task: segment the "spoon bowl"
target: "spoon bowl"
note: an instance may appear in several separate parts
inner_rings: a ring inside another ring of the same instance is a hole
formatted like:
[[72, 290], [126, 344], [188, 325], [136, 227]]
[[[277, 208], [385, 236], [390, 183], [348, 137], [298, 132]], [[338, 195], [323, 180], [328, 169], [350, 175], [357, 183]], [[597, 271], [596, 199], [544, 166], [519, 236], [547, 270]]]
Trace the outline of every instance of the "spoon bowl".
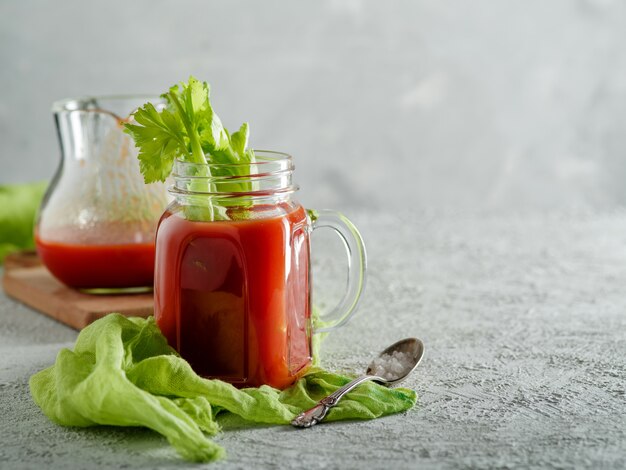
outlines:
[[[407, 338], [397, 342], [383, 350], [378, 357], [371, 362], [366, 371], [366, 375], [376, 377], [375, 381], [392, 385], [398, 383], [406, 378], [417, 366], [421, 360], [424, 352], [424, 346], [421, 340], [417, 338]], [[387, 369], [386, 374], [380, 375], [380, 368], [385, 362], [395, 366], [393, 370]]]

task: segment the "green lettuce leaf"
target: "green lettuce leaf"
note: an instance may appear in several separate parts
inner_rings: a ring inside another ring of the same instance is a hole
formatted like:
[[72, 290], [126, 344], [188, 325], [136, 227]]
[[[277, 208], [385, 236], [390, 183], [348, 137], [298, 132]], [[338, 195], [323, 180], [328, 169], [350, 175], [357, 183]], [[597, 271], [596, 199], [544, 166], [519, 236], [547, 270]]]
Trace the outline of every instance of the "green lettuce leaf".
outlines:
[[[321, 399], [347, 383], [349, 378], [314, 367], [290, 388], [280, 391], [267, 386], [240, 389], [219, 380], [208, 380], [198, 376], [192, 369], [169, 345], [152, 318], [127, 318], [118, 314], [110, 314], [86, 327], [79, 335], [73, 350], [63, 349], [59, 352], [55, 364], [31, 377], [30, 388], [34, 400], [50, 420], [61, 425], [82, 427], [95, 425], [144, 426], [164, 435], [175, 449], [187, 460], [203, 462], [217, 460], [225, 455], [224, 449], [205, 436], [215, 434], [227, 423], [250, 427], [254, 423], [287, 424], [300, 412], [311, 407]], [[391, 389], [368, 381], [347, 394], [337, 406], [331, 409], [326, 420], [369, 419], [408, 410], [415, 405], [417, 396], [414, 391], [402, 388]]]
[[33, 232], [35, 220], [35, 215], [40, 204], [47, 185], [46, 182], [9, 185], [0, 185], [0, 265], [8, 253], [22, 249], [34, 249], [34, 244]]

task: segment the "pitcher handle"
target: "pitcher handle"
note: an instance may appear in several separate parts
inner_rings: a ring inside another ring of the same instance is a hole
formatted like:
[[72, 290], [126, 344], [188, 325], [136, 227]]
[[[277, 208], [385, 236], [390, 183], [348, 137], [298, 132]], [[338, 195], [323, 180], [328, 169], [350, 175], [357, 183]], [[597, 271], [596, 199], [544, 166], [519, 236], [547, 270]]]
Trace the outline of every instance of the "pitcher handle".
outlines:
[[329, 210], [321, 210], [319, 211], [309, 211], [309, 216], [311, 220], [311, 226], [313, 230], [324, 227], [332, 228], [339, 236], [345, 246], [348, 259], [348, 278], [346, 292], [338, 305], [325, 314], [319, 316], [319, 320], [313, 329], [315, 333], [326, 332], [343, 325], [351, 318], [355, 311], [366, 283], [367, 256], [362, 237], [353, 223], [341, 213]]

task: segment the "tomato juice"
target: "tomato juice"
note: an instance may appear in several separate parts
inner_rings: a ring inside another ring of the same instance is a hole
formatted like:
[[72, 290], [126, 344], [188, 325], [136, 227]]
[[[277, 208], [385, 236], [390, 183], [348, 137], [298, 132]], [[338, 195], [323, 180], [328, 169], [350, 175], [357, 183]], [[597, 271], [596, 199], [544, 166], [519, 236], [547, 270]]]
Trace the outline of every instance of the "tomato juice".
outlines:
[[305, 211], [300, 205], [289, 204], [282, 207], [280, 215], [262, 216], [263, 208], [255, 208], [253, 216], [246, 219], [208, 222], [186, 220], [182, 211], [174, 213], [166, 211], [161, 220], [157, 234], [155, 281], [155, 316], [157, 324], [170, 343], [200, 376], [225, 380], [240, 387], [267, 385], [284, 389], [302, 375], [311, 363], [311, 328], [309, 286], [309, 227]]
[[53, 275], [68, 286], [79, 288], [114, 288], [137, 287], [151, 287], [153, 283], [155, 248], [154, 243], [100, 244], [77, 244], [54, 241], [45, 241], [36, 236], [35, 240], [38, 254], [44, 264]]

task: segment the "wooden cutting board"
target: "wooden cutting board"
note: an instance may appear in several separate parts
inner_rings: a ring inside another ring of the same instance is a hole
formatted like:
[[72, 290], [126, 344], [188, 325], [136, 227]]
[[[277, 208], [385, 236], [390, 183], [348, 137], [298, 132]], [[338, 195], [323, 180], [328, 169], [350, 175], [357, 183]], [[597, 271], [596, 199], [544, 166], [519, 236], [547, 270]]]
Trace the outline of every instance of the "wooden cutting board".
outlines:
[[3, 287], [7, 295], [59, 321], [79, 330], [96, 320], [112, 312], [118, 312], [127, 316], [139, 316], [146, 317], [153, 314], [153, 293], [114, 295], [94, 295], [86, 294], [66, 286], [54, 278], [41, 263], [35, 252], [19, 252], [9, 255], [5, 260], [3, 282]]

